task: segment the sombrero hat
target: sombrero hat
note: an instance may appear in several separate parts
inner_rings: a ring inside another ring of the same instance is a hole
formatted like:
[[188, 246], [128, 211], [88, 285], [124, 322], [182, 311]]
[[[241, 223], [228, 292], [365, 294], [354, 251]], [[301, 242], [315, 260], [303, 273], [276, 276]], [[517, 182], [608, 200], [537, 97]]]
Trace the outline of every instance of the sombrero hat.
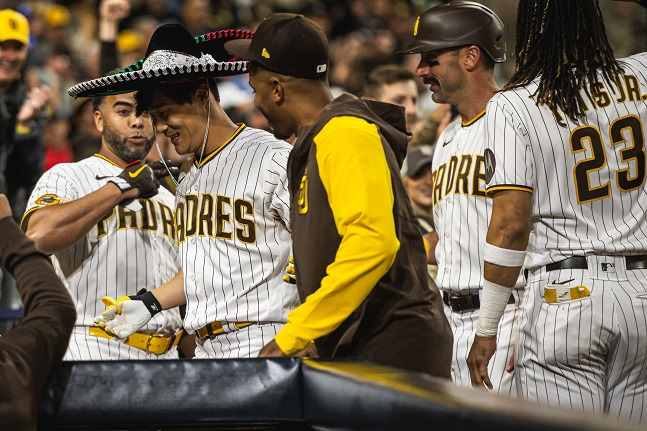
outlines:
[[74, 98], [125, 93], [139, 90], [147, 86], [164, 83], [174, 83], [194, 80], [204, 76], [221, 77], [241, 74], [246, 72], [248, 62], [228, 53], [223, 44], [230, 40], [253, 38], [253, 32], [244, 30], [221, 30], [194, 37], [182, 26], [177, 24], [166, 24], [157, 28], [151, 38], [145, 57], [131, 65], [113, 74], [80, 83], [70, 88], [67, 93]]

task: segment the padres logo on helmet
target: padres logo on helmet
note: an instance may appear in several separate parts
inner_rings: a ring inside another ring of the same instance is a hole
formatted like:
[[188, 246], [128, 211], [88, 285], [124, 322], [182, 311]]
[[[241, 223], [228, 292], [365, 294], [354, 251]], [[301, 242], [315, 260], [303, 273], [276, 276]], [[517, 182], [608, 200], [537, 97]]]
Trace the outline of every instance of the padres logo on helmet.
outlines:
[[[493, 11], [479, 3], [468, 1], [455, 1], [433, 7], [418, 17], [414, 27], [414, 39], [409, 46], [397, 53], [402, 54], [410, 54], [469, 45], [476, 45], [484, 51], [496, 62], [504, 62], [506, 58], [503, 34], [503, 23]], [[465, 29], [472, 29], [466, 32]]]

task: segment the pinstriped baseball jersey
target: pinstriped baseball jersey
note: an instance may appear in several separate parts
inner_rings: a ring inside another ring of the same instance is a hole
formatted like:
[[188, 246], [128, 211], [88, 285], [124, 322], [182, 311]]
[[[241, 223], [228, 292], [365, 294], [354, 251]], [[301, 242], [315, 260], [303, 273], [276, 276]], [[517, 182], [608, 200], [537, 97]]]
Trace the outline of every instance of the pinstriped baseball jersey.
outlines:
[[[142, 288], [153, 289], [173, 277], [179, 270], [179, 258], [175, 237], [175, 225], [173, 212], [174, 196], [161, 186], [158, 194], [150, 199], [141, 200], [142, 210], [135, 212], [119, 205], [103, 217], [89, 233], [67, 249], [52, 256], [58, 274], [63, 280], [76, 304], [77, 318], [76, 327], [94, 326], [94, 317], [106, 309], [100, 298], [107, 295], [116, 298], [126, 295], [134, 295]], [[105, 185], [107, 181], [104, 177], [117, 176], [123, 169], [98, 154], [78, 162], [55, 165], [40, 178], [29, 199], [26, 216], [44, 206], [76, 200], [85, 196]], [[75, 330], [65, 359], [118, 359], [141, 358], [144, 352], [115, 341], [83, 336], [85, 329]], [[142, 332], [173, 334], [182, 327], [178, 309], [173, 309], [158, 314], [143, 328]], [[109, 342], [115, 344], [109, 352], [101, 351], [96, 345]]]
[[[485, 197], [484, 137], [485, 111], [465, 124], [458, 118], [453, 121], [439, 137], [432, 162], [432, 191], [434, 203], [434, 222], [439, 235], [439, 241], [435, 251], [438, 264], [437, 286], [442, 290], [457, 295], [478, 294], [482, 286], [483, 264], [483, 251], [491, 209], [491, 199]], [[518, 299], [515, 304], [509, 304], [499, 325], [497, 349], [489, 364], [489, 374], [495, 390], [506, 395], [516, 395], [512, 374], [505, 372], [505, 368], [512, 354], [516, 332], [516, 315]], [[466, 358], [474, 338], [478, 316], [478, 310], [455, 312], [445, 305], [445, 310], [454, 335], [454, 343], [452, 363], [452, 379], [459, 385], [470, 387], [471, 383]]]
[[483, 266], [482, 254], [488, 222], [491, 214], [491, 200], [485, 197], [485, 176], [483, 150], [484, 120], [483, 113], [464, 125], [459, 118], [455, 119], [439, 137], [432, 162], [432, 185], [434, 222], [439, 235], [439, 241], [435, 251], [438, 262], [438, 274], [436, 280], [438, 287], [448, 292], [457, 293], [478, 293], [481, 287]]
[[[242, 322], [285, 322], [288, 312], [298, 304], [296, 287], [281, 280], [291, 252], [291, 238], [289, 228], [289, 193], [287, 188], [286, 165], [291, 146], [266, 132], [241, 125], [225, 144], [198, 163], [196, 159], [191, 159], [182, 167], [176, 197], [176, 215], [178, 240], [183, 271], [187, 310], [184, 327], [191, 332], [213, 321]], [[225, 338], [216, 337], [220, 343]]]
[[579, 125], [565, 119], [565, 127], [558, 126], [558, 119], [545, 106], [537, 107], [530, 95], [537, 90], [537, 80], [525, 87], [497, 94], [490, 101], [487, 110], [487, 132], [488, 162], [492, 177], [487, 190], [511, 188], [534, 191], [531, 214], [533, 221], [525, 267], [534, 268], [575, 255], [597, 254], [608, 255], [640, 254], [647, 250], [647, 209], [645, 128], [647, 124], [647, 52], [619, 60], [625, 72], [618, 86], [602, 81], [589, 86], [590, 98], [582, 91], [581, 96], [587, 107], [586, 117]]
[[[530, 268], [526, 295], [520, 311], [515, 373], [520, 396], [526, 399], [579, 410], [604, 412], [615, 417], [637, 421], [645, 420], [647, 392], [647, 364], [644, 359], [647, 355], [647, 270], [641, 265], [630, 265], [626, 255], [647, 255], [647, 206], [645, 128], [647, 121], [647, 52], [618, 61], [625, 71], [617, 83], [588, 83], [590, 98], [583, 89], [579, 94], [587, 107], [585, 119], [576, 124], [559, 113], [554, 115], [544, 106], [537, 106], [530, 96], [537, 90], [538, 80], [522, 88], [499, 93], [488, 103], [486, 129], [486, 167], [489, 191], [511, 189], [532, 191], [531, 225], [526, 266]], [[545, 265], [572, 256], [586, 256], [586, 267], [554, 269]]]

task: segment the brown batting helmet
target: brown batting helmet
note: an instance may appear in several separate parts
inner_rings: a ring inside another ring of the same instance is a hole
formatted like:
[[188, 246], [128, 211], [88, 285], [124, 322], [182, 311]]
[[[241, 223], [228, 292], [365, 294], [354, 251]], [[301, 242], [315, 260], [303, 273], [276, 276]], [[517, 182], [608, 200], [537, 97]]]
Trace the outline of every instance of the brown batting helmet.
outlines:
[[478, 3], [470, 1], [453, 1], [448, 3], [439, 5], [428, 10], [418, 17], [414, 27], [414, 39], [410, 45], [397, 53], [402, 54], [409, 54], [468, 45], [476, 45], [483, 50], [496, 62], [504, 62], [506, 57], [503, 36], [503, 23], [493, 11]]

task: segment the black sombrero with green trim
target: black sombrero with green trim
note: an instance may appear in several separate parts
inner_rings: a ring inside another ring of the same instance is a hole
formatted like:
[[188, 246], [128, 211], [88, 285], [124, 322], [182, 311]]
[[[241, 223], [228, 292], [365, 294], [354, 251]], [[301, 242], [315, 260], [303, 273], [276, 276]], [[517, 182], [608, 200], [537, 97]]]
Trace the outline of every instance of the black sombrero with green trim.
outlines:
[[194, 37], [183, 26], [176, 24], [166, 24], [157, 28], [151, 38], [145, 57], [131, 65], [113, 74], [80, 83], [70, 88], [67, 93], [74, 98], [125, 93], [139, 90], [147, 86], [165, 83], [174, 83], [193, 80], [204, 76], [223, 77], [246, 73], [248, 61], [239, 58], [229, 53], [224, 47], [225, 42], [238, 39], [252, 39], [254, 32], [244, 30], [221, 30]]

